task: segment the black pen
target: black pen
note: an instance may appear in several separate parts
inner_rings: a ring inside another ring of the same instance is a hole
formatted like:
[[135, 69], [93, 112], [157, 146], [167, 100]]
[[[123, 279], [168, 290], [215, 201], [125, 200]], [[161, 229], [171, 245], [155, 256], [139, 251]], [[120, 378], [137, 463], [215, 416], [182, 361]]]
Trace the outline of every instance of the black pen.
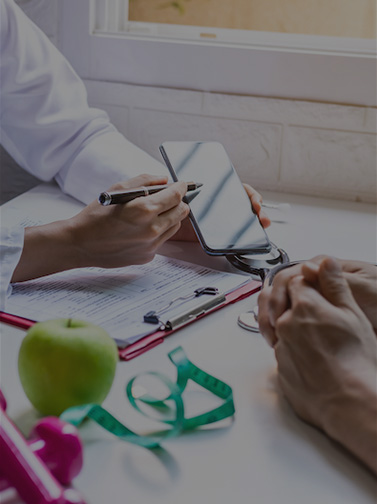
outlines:
[[[115, 204], [124, 204], [136, 198], [156, 193], [164, 189], [168, 188], [171, 184], [166, 184], [162, 185], [144, 186], [133, 189], [127, 191], [105, 192], [101, 193], [98, 199], [99, 203], [104, 206]], [[202, 183], [188, 182], [187, 185], [187, 191], [192, 191], [196, 190], [202, 186]]]

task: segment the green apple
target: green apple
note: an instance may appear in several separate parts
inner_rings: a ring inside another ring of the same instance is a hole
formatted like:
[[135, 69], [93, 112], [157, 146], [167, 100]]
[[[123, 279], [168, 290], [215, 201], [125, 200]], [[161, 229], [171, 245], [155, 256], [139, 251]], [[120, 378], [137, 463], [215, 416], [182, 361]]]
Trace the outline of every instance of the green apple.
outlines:
[[78, 405], [93, 403], [101, 404], [107, 395], [113, 382], [118, 358], [117, 346], [114, 341], [103, 328], [84, 321], [73, 319], [58, 319], [37, 323], [30, 328], [22, 342], [19, 353], [18, 362], [19, 376], [26, 395], [35, 408], [44, 415], [59, 415], [67, 408]]

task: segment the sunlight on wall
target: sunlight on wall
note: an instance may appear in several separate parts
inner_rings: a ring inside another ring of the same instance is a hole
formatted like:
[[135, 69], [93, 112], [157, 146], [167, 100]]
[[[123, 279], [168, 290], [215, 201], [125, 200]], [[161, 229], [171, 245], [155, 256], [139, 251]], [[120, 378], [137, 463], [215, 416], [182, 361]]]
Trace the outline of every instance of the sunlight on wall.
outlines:
[[321, 35], [345, 37], [376, 38], [376, 0], [370, 0], [129, 0], [129, 19], [135, 21], [227, 28], [288, 33]]

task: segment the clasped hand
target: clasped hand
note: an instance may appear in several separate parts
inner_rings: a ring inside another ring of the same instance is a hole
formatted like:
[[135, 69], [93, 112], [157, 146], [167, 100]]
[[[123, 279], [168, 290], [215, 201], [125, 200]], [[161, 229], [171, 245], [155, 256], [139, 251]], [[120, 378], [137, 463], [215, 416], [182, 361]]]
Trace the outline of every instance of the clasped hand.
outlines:
[[288, 400], [295, 411], [302, 419], [324, 430], [328, 435], [341, 443], [376, 472], [377, 398], [376, 386], [377, 370], [376, 308], [377, 304], [377, 268], [373, 265], [355, 261], [336, 260], [320, 256], [306, 263], [296, 265], [277, 274], [271, 286], [266, 286], [260, 294], [258, 319], [261, 332], [274, 349], [278, 365], [279, 382]]

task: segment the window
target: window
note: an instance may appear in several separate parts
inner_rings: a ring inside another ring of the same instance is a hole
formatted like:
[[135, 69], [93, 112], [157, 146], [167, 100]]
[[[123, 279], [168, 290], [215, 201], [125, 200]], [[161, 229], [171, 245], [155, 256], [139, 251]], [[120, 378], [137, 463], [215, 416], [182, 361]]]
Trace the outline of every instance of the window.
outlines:
[[[241, 94], [324, 101], [372, 106], [376, 106], [376, 53], [374, 0], [221, 0], [74, 0], [60, 0], [60, 47], [83, 78], [116, 81], [136, 84]], [[305, 4], [308, 10], [310, 22], [303, 25], [297, 13]], [[253, 16], [246, 14], [253, 4], [255, 8]]]
[[[129, 0], [127, 12], [121, 12], [118, 18], [126, 21], [196, 26], [245, 30], [331, 36], [365, 38], [376, 38], [376, 5], [375, 0], [224, 0]], [[125, 5], [126, 1], [119, 4]]]

